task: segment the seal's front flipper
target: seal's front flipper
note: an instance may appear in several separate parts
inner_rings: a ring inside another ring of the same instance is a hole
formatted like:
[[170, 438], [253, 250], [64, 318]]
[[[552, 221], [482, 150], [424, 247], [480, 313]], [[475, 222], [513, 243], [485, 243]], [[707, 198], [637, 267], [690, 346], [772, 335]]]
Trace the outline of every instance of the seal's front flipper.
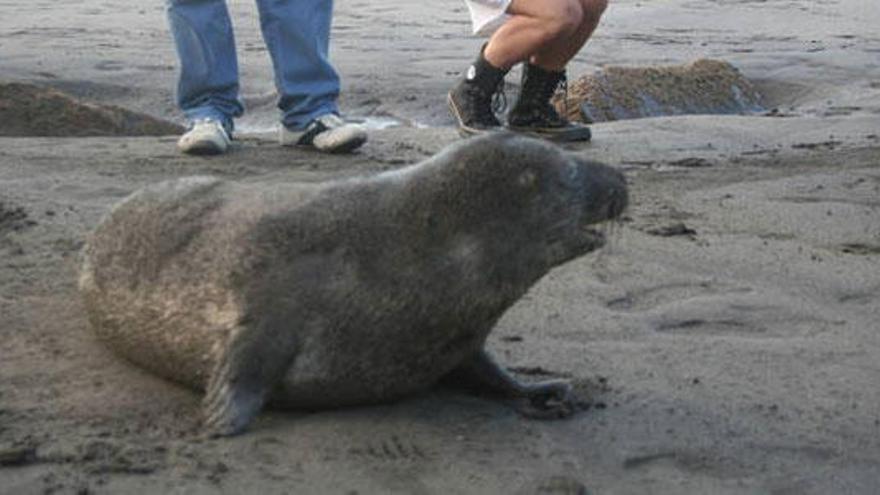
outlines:
[[224, 347], [219, 353], [207, 387], [203, 404], [205, 417], [204, 425], [210, 436], [225, 436], [234, 435], [243, 431], [263, 407], [270, 392], [283, 377], [293, 360], [295, 353], [295, 343], [290, 330], [271, 325], [260, 327], [239, 327], [232, 331]]
[[484, 350], [480, 350], [470, 359], [464, 362], [444, 379], [445, 382], [508, 398], [528, 398], [528, 404], [517, 405], [518, 411], [525, 416], [537, 419], [547, 419], [569, 417], [574, 411], [575, 404], [571, 384], [565, 380], [552, 380], [531, 384], [520, 382], [500, 365]]

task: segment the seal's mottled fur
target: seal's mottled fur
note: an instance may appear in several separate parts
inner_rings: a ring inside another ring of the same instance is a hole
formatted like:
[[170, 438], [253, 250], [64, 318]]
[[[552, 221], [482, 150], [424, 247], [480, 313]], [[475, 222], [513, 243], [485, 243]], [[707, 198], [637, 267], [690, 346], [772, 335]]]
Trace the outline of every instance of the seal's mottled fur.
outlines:
[[129, 360], [164, 377], [206, 391], [207, 427], [217, 435], [242, 431], [267, 400], [285, 406], [308, 409], [387, 401], [428, 387], [451, 373], [513, 396], [567, 396], [569, 388], [563, 381], [528, 386], [515, 381], [483, 351], [485, 339], [499, 317], [551, 268], [603, 245], [603, 237], [586, 226], [616, 217], [626, 205], [626, 186], [621, 174], [606, 166], [587, 162], [544, 142], [507, 134], [497, 134], [456, 144], [418, 165], [369, 177], [318, 184], [242, 184], [211, 178], [190, 178], [161, 183], [141, 190], [117, 205], [90, 237], [85, 248], [80, 287], [95, 332], [109, 347]]

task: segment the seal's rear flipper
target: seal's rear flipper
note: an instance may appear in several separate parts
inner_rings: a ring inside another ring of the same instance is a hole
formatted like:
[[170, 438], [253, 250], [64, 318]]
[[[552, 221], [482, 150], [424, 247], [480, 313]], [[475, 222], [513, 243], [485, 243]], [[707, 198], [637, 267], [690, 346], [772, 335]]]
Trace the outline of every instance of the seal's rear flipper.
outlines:
[[290, 331], [277, 331], [278, 327], [264, 325], [260, 327], [241, 327], [232, 331], [226, 345], [220, 352], [208, 383], [203, 404], [205, 418], [204, 426], [210, 436], [226, 436], [238, 434], [244, 430], [263, 407], [270, 392], [287, 371], [295, 355], [295, 344]]
[[479, 351], [470, 359], [466, 361], [444, 378], [444, 382], [506, 398], [517, 399], [529, 399], [527, 404], [517, 405], [516, 409], [524, 416], [536, 419], [568, 418], [574, 411], [574, 400], [571, 384], [565, 380], [550, 380], [532, 384], [520, 382], [500, 365], [484, 349]]

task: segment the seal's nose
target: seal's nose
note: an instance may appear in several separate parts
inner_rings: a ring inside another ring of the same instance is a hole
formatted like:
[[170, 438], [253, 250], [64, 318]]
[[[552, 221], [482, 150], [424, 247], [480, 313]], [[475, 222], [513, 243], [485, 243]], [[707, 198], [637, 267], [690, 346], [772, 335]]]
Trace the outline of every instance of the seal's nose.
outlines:
[[628, 205], [628, 190], [626, 178], [620, 171], [609, 166], [594, 162], [582, 163], [581, 165], [584, 169], [581, 175], [583, 179], [582, 187], [585, 194], [584, 210], [589, 223], [595, 223], [616, 218], [624, 212]]

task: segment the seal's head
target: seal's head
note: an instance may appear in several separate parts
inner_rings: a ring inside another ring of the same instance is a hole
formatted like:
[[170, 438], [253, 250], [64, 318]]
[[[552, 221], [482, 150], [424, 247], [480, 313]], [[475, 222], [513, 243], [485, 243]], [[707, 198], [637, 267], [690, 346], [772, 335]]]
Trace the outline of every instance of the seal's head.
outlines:
[[[566, 151], [548, 142], [509, 133], [495, 133], [487, 136], [469, 140], [451, 148], [441, 157], [444, 164], [452, 163], [452, 172], [444, 175], [443, 193], [425, 194], [424, 198], [436, 198], [428, 206], [438, 221], [448, 220], [457, 223], [448, 227], [459, 231], [466, 230], [492, 245], [489, 250], [495, 256], [508, 257], [510, 261], [536, 265], [540, 272], [603, 246], [605, 238], [597, 224], [617, 218], [626, 208], [628, 197], [624, 175], [615, 169]], [[453, 209], [455, 214], [443, 214]]]

